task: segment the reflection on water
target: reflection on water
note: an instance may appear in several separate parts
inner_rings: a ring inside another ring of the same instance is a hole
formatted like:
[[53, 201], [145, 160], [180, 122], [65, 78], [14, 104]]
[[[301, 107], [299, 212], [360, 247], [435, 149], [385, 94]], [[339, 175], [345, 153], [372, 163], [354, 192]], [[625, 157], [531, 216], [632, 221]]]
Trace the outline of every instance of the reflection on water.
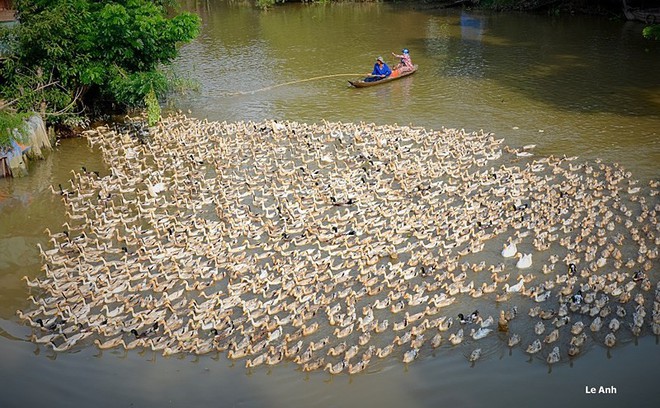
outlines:
[[483, 17], [476, 15], [469, 14], [465, 11], [461, 11], [460, 16], [461, 34], [461, 38], [465, 41], [470, 41], [481, 42], [484, 30], [485, 20]]
[[482, 16], [461, 11], [459, 23], [460, 25], [460, 41], [456, 44], [456, 49], [452, 54], [452, 58], [443, 70], [443, 74], [447, 76], [462, 76], [478, 78], [486, 75], [486, 60], [483, 55], [484, 51], [484, 46], [482, 40], [486, 19]]
[[[222, 2], [192, 1], [183, 3], [203, 15], [204, 29], [198, 40], [184, 47], [176, 69], [201, 83], [201, 92], [180, 98], [176, 105], [200, 117], [230, 121], [275, 118], [310, 122], [341, 121], [411, 124], [430, 128], [451, 127], [492, 131], [510, 145], [537, 144], [538, 155], [570, 155], [621, 163], [639, 179], [657, 178], [660, 160], [660, 57], [660, 45], [640, 38], [640, 24], [583, 17], [549, 17], [445, 11], [423, 12], [383, 4], [291, 5], [265, 12]], [[87, 406], [156, 406], [165, 402], [173, 406], [358, 406], [433, 406], [526, 405], [543, 406], [620, 406], [624, 403], [654, 406], [660, 401], [654, 387], [660, 361], [656, 339], [648, 336], [610, 350], [596, 345], [575, 360], [550, 368], [537, 358], [530, 361], [518, 347], [511, 352], [494, 341], [473, 368], [464, 357], [472, 350], [442, 350], [407, 367], [396, 361], [381, 365], [364, 375], [332, 377], [325, 373], [303, 374], [290, 365], [248, 371], [220, 356], [164, 358], [151, 352], [97, 351], [93, 346], [68, 355], [23, 341], [31, 332], [16, 322], [15, 310], [29, 307], [28, 291], [21, 277], [41, 274], [36, 242], [45, 243], [44, 228], [62, 229], [65, 207], [50, 193], [49, 185], [66, 184], [72, 168], [102, 169], [100, 154], [90, 151], [83, 140], [68, 141], [47, 160], [32, 166], [30, 179], [0, 180], [0, 358], [1, 406]], [[248, 95], [229, 95], [322, 75], [369, 72], [375, 56], [404, 48], [410, 48], [413, 60], [421, 69], [415, 75], [383, 86], [360, 90], [348, 88], [345, 78], [307, 82]], [[583, 392], [586, 386], [613, 385], [619, 389], [617, 396], [588, 396]]]

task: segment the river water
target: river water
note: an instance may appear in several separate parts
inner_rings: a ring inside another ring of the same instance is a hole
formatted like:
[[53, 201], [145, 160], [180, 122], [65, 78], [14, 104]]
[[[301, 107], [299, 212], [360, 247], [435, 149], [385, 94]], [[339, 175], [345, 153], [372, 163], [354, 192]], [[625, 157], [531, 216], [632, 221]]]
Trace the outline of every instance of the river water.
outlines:
[[[644, 183], [659, 176], [660, 157], [660, 44], [641, 39], [641, 25], [588, 17], [490, 14], [383, 4], [286, 5], [265, 12], [226, 2], [188, 1], [182, 6], [203, 16], [202, 35], [183, 49], [173, 68], [178, 75], [199, 82], [201, 90], [174, 98], [174, 105], [196, 117], [222, 121], [281, 119], [305, 122], [334, 121], [460, 128], [493, 132], [512, 147], [536, 143], [536, 155], [574, 156], [620, 163]], [[325, 372], [303, 373], [292, 363], [249, 371], [221, 355], [164, 357], [150, 351], [99, 351], [92, 345], [61, 354], [27, 341], [32, 331], [16, 317], [16, 310], [31, 308], [30, 293], [21, 277], [40, 277], [41, 260], [35, 244], [46, 244], [45, 227], [59, 231], [66, 217], [64, 204], [50, 192], [50, 185], [66, 184], [73, 169], [85, 168], [107, 172], [97, 151], [92, 151], [83, 140], [66, 140], [46, 160], [31, 165], [29, 178], [0, 181], [0, 403], [1, 407], [35, 406], [249, 406], [487, 406], [620, 406], [625, 403], [657, 407], [660, 395], [655, 388], [660, 360], [657, 338], [648, 335], [627, 341], [611, 350], [595, 344], [575, 359], [549, 367], [541, 358], [529, 358], [520, 347], [510, 350], [499, 342], [491, 342], [483, 358], [474, 365], [467, 362], [468, 348], [442, 348], [408, 366], [390, 359], [357, 376], [331, 376]], [[354, 89], [346, 81], [369, 71], [378, 54], [394, 64], [391, 52], [407, 47], [420, 70], [411, 77], [373, 88]], [[585, 387], [616, 386], [617, 395], [587, 395]]]

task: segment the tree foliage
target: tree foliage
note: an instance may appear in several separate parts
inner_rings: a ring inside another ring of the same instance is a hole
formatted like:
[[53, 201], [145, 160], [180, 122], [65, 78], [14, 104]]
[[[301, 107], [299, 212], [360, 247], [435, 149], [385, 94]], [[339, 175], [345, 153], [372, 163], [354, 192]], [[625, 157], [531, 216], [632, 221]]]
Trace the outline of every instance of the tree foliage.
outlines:
[[91, 107], [127, 108], [144, 105], [148, 94], [163, 95], [167, 88], [168, 80], [158, 67], [170, 63], [177, 55], [177, 44], [192, 40], [199, 32], [200, 20], [195, 14], [183, 13], [168, 17], [166, 6], [172, 4], [172, 0], [15, 0], [20, 24], [1, 37], [10, 48], [9, 56], [1, 60], [0, 80], [5, 83], [0, 89], [0, 99], [4, 99], [19, 111], [36, 110], [53, 117]]
[[648, 26], [643, 29], [643, 33], [644, 37], [649, 39], [660, 40], [660, 25], [650, 25], [652, 26]]

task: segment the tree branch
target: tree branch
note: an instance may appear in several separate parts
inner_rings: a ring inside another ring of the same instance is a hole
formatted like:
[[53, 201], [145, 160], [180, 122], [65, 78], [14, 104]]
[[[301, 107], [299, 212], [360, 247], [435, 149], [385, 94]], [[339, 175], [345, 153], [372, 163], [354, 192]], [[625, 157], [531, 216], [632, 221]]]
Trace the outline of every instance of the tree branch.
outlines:
[[[60, 86], [58, 81], [55, 81], [40, 85], [32, 90], [32, 91], [37, 92], [50, 86]], [[5, 103], [3, 106], [7, 107], [12, 105], [22, 99], [25, 96], [21, 96], [19, 97], [14, 99], [10, 101]]]

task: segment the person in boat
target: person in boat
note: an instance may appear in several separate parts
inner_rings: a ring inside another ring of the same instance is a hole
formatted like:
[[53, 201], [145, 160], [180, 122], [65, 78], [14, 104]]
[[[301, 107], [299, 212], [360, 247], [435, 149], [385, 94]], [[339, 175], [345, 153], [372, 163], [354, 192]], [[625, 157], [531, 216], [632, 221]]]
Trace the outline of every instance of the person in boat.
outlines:
[[372, 72], [369, 77], [365, 79], [365, 82], [371, 82], [380, 80], [385, 78], [391, 75], [392, 71], [380, 55], [377, 59]]
[[394, 69], [403, 72], [410, 71], [414, 69], [408, 49], [404, 48], [401, 55], [392, 52], [392, 55], [400, 59], [400, 63], [396, 65]]

